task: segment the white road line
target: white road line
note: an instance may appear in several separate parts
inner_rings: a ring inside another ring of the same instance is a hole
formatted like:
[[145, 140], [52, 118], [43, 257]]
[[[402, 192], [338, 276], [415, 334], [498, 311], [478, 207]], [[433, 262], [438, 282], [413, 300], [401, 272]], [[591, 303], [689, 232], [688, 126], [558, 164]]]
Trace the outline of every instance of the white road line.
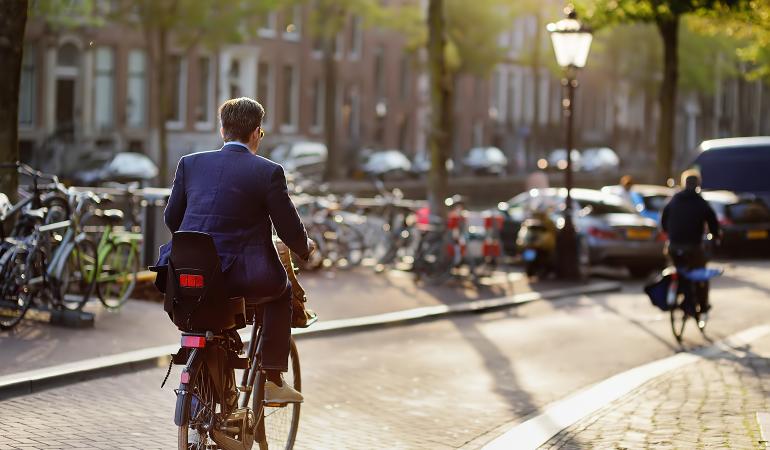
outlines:
[[747, 329], [706, 348], [690, 353], [681, 353], [637, 367], [609, 378], [571, 396], [547, 406], [542, 413], [523, 422], [484, 446], [482, 450], [516, 450], [536, 449], [564, 429], [637, 388], [643, 384], [659, 376], [705, 357], [714, 356], [749, 343], [770, 333], [770, 323]]

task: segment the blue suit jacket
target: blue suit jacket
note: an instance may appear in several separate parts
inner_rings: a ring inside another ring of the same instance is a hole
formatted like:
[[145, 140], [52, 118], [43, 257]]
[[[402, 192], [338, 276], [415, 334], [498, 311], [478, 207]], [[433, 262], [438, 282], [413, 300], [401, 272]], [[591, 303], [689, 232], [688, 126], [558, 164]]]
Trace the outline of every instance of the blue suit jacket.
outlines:
[[[227, 143], [222, 149], [186, 155], [180, 159], [164, 216], [167, 227], [173, 233], [180, 230], [205, 232], [212, 236], [221, 261], [229, 296], [263, 297], [280, 295], [286, 287], [287, 275], [272, 241], [272, 225], [276, 229], [278, 236], [293, 252], [303, 257], [309, 252], [306, 231], [288, 194], [283, 168], [270, 160], [252, 154], [243, 146]], [[158, 265], [167, 265], [171, 250], [171, 242], [161, 246]]]

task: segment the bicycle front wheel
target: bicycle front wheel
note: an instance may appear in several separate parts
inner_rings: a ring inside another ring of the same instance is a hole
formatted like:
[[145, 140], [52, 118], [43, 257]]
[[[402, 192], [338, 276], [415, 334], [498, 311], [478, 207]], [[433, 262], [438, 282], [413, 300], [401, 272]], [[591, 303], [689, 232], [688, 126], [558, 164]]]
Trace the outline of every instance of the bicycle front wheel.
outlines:
[[[289, 450], [293, 449], [298, 430], [301, 403], [291, 403], [279, 406], [272, 406], [264, 404], [264, 386], [265, 378], [261, 370], [257, 379], [257, 387], [254, 398], [254, 408], [255, 414], [258, 418], [256, 437], [260, 450], [269, 449], [273, 450], [280, 449]], [[301, 377], [299, 356], [295, 342], [292, 337], [290, 341], [289, 366], [289, 371], [284, 374], [284, 381], [301, 393]]]
[[104, 306], [109, 309], [117, 309], [130, 297], [136, 284], [136, 279], [139, 268], [139, 257], [135, 247], [127, 242], [120, 242], [115, 245], [105, 256], [100, 265], [97, 277], [97, 293]]
[[95, 280], [97, 253], [95, 244], [86, 238], [75, 243], [66, 258], [66, 262], [55, 290], [57, 301], [66, 309], [74, 311], [82, 309], [89, 299], [93, 291]]

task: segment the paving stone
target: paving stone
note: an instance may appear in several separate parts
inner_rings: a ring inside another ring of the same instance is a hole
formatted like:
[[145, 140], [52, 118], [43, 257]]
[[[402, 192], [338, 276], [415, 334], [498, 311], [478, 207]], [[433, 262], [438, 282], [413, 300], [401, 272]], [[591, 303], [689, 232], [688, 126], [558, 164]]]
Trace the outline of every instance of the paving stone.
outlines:
[[[770, 338], [766, 336], [755, 343], [750, 352], [734, 350], [687, 365], [674, 372], [663, 375], [610, 404], [559, 433], [540, 448], [566, 448], [559, 443], [574, 441], [589, 442], [598, 448], [674, 448], [691, 449], [695, 448], [716, 449], [765, 449], [759, 442], [759, 430], [754, 417], [756, 411], [770, 410], [770, 398], [767, 388], [770, 372]], [[647, 414], [654, 410], [653, 416]]]

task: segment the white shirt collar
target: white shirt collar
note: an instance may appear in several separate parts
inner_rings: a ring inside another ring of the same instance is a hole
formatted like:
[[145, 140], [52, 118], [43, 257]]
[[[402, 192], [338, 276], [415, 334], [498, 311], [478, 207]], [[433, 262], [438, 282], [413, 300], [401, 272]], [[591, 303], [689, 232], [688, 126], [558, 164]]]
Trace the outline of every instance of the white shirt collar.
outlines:
[[227, 141], [229, 142], [225, 142], [223, 147], [229, 145], [238, 145], [243, 147], [250, 151], [249, 147], [245, 144], [241, 142], [237, 141]]

